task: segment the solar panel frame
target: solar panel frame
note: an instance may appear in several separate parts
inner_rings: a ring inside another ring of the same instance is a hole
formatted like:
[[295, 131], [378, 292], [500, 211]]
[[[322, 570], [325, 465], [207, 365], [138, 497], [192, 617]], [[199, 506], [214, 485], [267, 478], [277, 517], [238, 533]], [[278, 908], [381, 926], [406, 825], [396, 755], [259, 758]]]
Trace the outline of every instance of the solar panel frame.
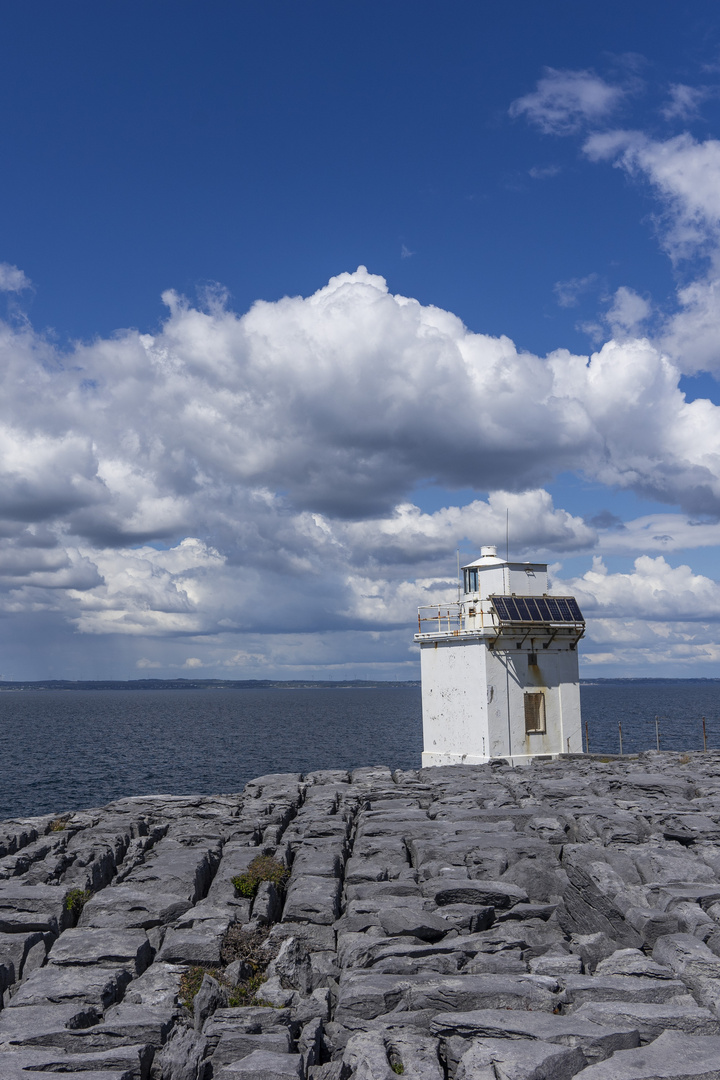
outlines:
[[584, 624], [585, 620], [574, 597], [546, 597], [493, 595], [489, 597], [492, 602], [500, 623], [541, 624], [557, 623], [571, 625]]

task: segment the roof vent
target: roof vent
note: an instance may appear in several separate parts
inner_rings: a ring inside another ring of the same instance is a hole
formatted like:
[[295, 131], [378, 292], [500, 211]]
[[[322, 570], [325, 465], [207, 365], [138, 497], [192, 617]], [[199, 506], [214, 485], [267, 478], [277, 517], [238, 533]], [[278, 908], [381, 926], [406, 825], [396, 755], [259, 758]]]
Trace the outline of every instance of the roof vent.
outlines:
[[497, 547], [494, 545], [487, 545], [481, 547], [480, 558], [497, 558]]

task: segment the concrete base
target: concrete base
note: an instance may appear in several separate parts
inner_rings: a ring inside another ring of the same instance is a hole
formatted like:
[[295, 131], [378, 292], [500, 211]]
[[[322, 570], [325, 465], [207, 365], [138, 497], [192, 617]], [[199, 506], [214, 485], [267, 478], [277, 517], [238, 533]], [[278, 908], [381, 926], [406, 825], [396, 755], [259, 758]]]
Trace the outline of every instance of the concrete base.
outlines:
[[567, 756], [559, 753], [551, 754], [531, 754], [515, 755], [511, 757], [505, 756], [501, 759], [479, 755], [447, 753], [437, 753], [423, 752], [421, 759], [421, 768], [455, 765], [476, 765], [487, 764], [494, 760], [503, 760], [514, 766], [530, 765], [533, 760], [545, 761], [554, 760]]

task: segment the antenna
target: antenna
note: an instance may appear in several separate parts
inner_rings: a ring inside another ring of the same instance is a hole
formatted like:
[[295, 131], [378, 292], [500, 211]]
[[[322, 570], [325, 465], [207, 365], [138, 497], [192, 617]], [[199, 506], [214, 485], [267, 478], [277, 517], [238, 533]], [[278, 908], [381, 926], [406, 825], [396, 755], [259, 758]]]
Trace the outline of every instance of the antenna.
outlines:
[[459, 548], [457, 548], [457, 579], [458, 599], [458, 603], [462, 602], [461, 601], [461, 593], [460, 570], [460, 557]]
[[506, 507], [506, 562], [509, 562], [509, 508]]

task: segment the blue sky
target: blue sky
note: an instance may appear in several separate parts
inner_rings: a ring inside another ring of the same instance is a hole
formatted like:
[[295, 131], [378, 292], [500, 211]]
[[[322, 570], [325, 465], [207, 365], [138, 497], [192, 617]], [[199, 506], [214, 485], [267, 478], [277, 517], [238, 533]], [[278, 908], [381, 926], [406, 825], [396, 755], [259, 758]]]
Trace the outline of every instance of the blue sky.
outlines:
[[720, 675], [720, 346], [720, 17], [711, 3], [424, 3], [52, 3], [2, 4], [0, 227], [0, 624], [3, 678], [262, 677], [416, 677], [419, 662], [411, 640], [415, 607], [452, 594], [456, 547], [472, 556], [482, 543], [502, 541], [509, 509], [513, 555], [549, 561], [556, 591], [575, 591], [588, 618], [583, 675]]

